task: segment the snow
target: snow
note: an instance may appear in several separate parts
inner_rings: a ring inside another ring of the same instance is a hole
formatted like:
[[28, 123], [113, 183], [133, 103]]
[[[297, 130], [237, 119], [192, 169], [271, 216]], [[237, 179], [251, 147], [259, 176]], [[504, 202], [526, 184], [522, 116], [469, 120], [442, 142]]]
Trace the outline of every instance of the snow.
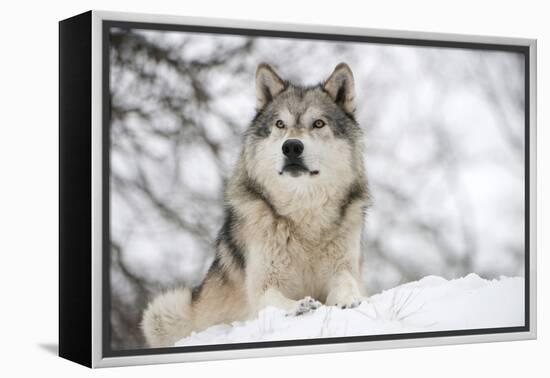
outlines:
[[524, 326], [524, 277], [502, 277], [497, 280], [486, 280], [473, 273], [459, 279], [449, 280], [435, 276], [428, 276], [418, 281], [407, 283], [364, 299], [359, 307], [352, 309], [341, 309], [330, 306], [323, 306], [312, 312], [299, 316], [286, 316], [285, 312], [271, 306], [261, 311], [256, 319], [228, 324], [215, 325], [201, 332], [195, 333], [177, 342], [177, 346], [284, 340], [417, 332]]

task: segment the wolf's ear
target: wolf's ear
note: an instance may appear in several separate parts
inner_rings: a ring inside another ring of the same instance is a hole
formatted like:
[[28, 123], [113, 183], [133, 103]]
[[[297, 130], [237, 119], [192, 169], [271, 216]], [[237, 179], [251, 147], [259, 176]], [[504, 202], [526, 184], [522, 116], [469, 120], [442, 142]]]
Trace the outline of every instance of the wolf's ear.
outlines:
[[285, 89], [285, 82], [280, 78], [272, 67], [265, 63], [260, 63], [256, 72], [256, 86], [257, 110], [261, 109], [277, 95]]
[[324, 90], [329, 94], [332, 99], [348, 113], [353, 114], [355, 111], [355, 93], [354, 80], [352, 72], [348, 65], [345, 63], [339, 63], [335, 68], [333, 72], [323, 85]]

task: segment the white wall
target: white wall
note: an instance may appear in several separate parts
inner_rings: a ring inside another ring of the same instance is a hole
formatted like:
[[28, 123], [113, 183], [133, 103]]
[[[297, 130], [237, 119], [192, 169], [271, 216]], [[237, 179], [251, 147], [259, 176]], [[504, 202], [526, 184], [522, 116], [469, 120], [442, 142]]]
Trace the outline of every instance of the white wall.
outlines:
[[204, 0], [199, 1], [131, 0], [117, 1], [97, 0], [48, 2], [10, 1], [3, 3], [1, 29], [0, 110], [0, 174], [2, 185], [0, 194], [1, 252], [3, 260], [0, 264], [1, 296], [1, 368], [3, 376], [54, 373], [74, 377], [92, 374], [73, 364], [55, 357], [49, 351], [57, 341], [57, 21], [91, 8], [99, 9], [321, 24], [539, 38], [539, 44], [539, 134], [539, 337], [539, 341], [458, 346], [234, 361], [103, 370], [97, 373], [102, 376], [132, 375], [137, 376], [196, 376], [234, 374], [268, 377], [282, 375], [333, 376], [347, 373], [364, 376], [495, 376], [504, 377], [520, 375], [536, 376], [548, 371], [547, 354], [550, 332], [543, 316], [548, 313], [548, 301], [545, 288], [549, 286], [543, 253], [550, 241], [542, 233], [548, 221], [541, 211], [550, 211], [541, 194], [549, 189], [547, 166], [550, 159], [548, 132], [545, 128], [548, 112], [543, 105], [549, 103], [550, 76], [543, 71], [549, 60], [549, 53], [544, 44], [550, 40], [547, 11], [542, 1], [516, 1], [511, 4], [504, 1], [377, 1], [370, 3], [356, 0], [316, 1], [309, 5], [293, 0], [247, 2], [243, 0], [220, 1]]

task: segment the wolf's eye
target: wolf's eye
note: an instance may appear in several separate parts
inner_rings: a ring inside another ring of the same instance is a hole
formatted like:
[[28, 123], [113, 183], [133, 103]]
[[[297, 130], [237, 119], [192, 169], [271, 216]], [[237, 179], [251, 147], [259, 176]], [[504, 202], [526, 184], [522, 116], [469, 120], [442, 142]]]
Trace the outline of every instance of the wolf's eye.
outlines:
[[277, 120], [275, 124], [277, 128], [283, 129], [284, 127], [285, 129], [285, 125], [283, 121], [281, 120]]
[[321, 128], [325, 126], [326, 124], [323, 120], [319, 119], [315, 121], [314, 120], [313, 127], [317, 128]]

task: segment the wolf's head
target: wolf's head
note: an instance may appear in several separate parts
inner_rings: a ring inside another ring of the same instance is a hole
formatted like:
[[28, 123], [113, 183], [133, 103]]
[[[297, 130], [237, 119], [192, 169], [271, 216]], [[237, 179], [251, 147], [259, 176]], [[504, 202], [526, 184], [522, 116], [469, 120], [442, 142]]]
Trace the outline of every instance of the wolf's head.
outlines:
[[260, 184], [273, 196], [288, 194], [313, 194], [322, 191], [328, 194], [348, 187], [363, 176], [363, 171], [361, 131], [355, 119], [355, 95], [353, 74], [348, 65], [344, 63], [339, 63], [327, 80], [318, 85], [305, 87], [293, 84], [280, 78], [273, 68], [267, 64], [259, 64], [256, 74], [257, 113], [246, 134], [245, 147], [243, 156], [248, 176]]

